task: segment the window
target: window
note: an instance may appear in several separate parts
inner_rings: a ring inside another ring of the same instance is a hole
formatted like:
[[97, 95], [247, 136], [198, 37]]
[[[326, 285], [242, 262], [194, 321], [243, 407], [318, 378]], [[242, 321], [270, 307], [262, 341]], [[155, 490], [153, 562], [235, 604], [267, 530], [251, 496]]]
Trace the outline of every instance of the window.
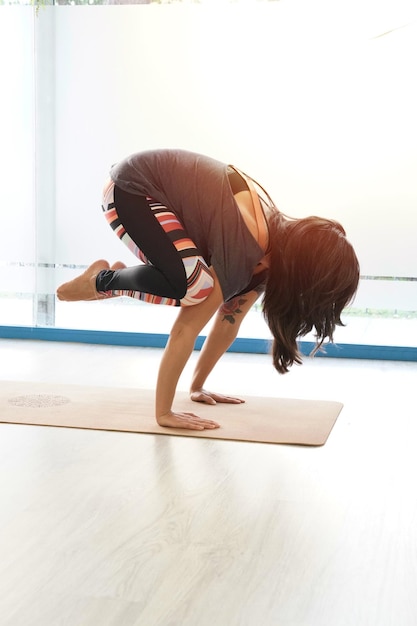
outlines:
[[[336, 218], [343, 224], [360, 257], [363, 277], [357, 299], [345, 316], [348, 327], [337, 331], [336, 342], [417, 346], [416, 198], [417, 95], [411, 78], [417, 45], [414, 2], [402, 2], [376, 7], [375, 2], [337, 3], [255, 1], [134, 3], [151, 6], [42, 6], [36, 15], [27, 7], [0, 7], [0, 48], [5, 96], [0, 100], [1, 168], [7, 174], [2, 215], [9, 227], [0, 234], [0, 324], [165, 333], [177, 311], [126, 301], [69, 304], [54, 301], [55, 286], [74, 276], [93, 260], [105, 256], [131, 263], [132, 259], [100, 215], [101, 189], [111, 163], [138, 149], [179, 146], [234, 163], [261, 181], [284, 212], [296, 216], [319, 214]], [[241, 336], [270, 337], [257, 308], [241, 328]]]

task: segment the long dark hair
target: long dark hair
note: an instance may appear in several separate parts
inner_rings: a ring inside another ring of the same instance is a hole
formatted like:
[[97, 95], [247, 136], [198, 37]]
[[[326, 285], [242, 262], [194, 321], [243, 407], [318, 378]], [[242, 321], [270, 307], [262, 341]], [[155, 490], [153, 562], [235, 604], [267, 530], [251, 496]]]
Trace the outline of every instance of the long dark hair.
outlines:
[[270, 243], [270, 267], [263, 302], [263, 314], [274, 338], [272, 351], [274, 367], [281, 373], [286, 373], [291, 365], [302, 362], [297, 340], [315, 328], [316, 346], [313, 353], [317, 352], [327, 337], [332, 343], [335, 327], [344, 325], [341, 320], [341, 312], [353, 298], [357, 290], [359, 279], [359, 263], [353, 248], [347, 239], [344, 228], [336, 221], [313, 216], [300, 219], [292, 219], [277, 211], [269, 217]]

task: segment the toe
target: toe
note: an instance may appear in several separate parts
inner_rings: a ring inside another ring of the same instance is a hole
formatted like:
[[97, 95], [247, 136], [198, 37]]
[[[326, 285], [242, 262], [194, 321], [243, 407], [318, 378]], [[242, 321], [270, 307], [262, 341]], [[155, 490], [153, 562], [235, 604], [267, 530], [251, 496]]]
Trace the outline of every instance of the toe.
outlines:
[[126, 267], [127, 266], [123, 263], [119, 261], [118, 261], [111, 265], [110, 269], [112, 270], [116, 270], [125, 269]]

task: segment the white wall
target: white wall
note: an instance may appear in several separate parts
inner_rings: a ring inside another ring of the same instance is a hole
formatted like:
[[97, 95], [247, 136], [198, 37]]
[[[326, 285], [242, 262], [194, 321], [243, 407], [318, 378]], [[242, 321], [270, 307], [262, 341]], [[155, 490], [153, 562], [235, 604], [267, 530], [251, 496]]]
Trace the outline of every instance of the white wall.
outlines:
[[[414, 67], [417, 52], [416, 23], [405, 25], [417, 16], [414, 2], [284, 0], [274, 3], [191, 4], [85, 7], [55, 7], [57, 87], [56, 98], [57, 200], [58, 222], [57, 261], [64, 263], [86, 263], [95, 257], [120, 255], [121, 246], [100, 215], [100, 190], [109, 165], [131, 152], [152, 147], [181, 147], [203, 152], [240, 166], [264, 183], [284, 212], [294, 215], [320, 214], [341, 220], [359, 253], [363, 275], [416, 276], [415, 230], [416, 226], [417, 106]], [[84, 225], [78, 232], [74, 225], [82, 221]], [[392, 33], [376, 37], [393, 28]]]

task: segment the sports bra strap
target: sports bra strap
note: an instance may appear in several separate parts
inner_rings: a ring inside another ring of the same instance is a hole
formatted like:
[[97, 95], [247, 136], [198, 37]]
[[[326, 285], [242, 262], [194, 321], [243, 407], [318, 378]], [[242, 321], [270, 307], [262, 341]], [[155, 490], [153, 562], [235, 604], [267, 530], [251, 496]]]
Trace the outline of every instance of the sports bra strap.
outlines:
[[255, 214], [255, 218], [258, 231], [258, 242], [263, 251], [266, 252], [269, 244], [269, 235], [267, 225], [266, 217], [262, 208], [259, 197], [255, 189], [252, 179], [237, 168], [231, 165], [229, 166], [240, 175], [245, 181], [250, 192]]

